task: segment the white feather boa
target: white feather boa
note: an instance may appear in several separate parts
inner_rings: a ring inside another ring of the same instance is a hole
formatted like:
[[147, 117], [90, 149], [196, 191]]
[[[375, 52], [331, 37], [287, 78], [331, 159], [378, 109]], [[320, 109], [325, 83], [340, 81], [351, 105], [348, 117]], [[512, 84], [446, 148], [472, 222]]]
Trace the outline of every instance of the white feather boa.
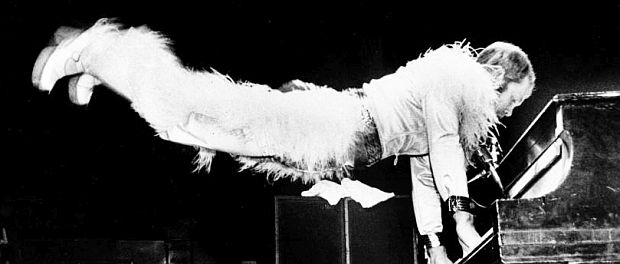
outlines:
[[[263, 85], [235, 82], [230, 78], [214, 71], [193, 71], [182, 66], [168, 47], [168, 41], [159, 34], [144, 27], [125, 29], [103, 20], [88, 30], [97, 31], [96, 40], [81, 54], [88, 73], [96, 77], [109, 87], [130, 100], [133, 108], [161, 135], [187, 121], [192, 112], [203, 115], [211, 126], [259, 147], [266, 154], [259, 156], [242, 153], [232, 153], [242, 165], [242, 169], [249, 169], [266, 173], [276, 179], [284, 177], [310, 182], [326, 177], [342, 177], [344, 166], [352, 161], [356, 145], [367, 128], [362, 117], [362, 102], [358, 97], [346, 92], [339, 92], [329, 88], [306, 84], [307, 90], [282, 93]], [[497, 121], [491, 104], [496, 96], [490, 85], [480, 85], [477, 81], [469, 85], [462, 85], [460, 89], [446, 91], [457, 100], [462, 100], [461, 129], [462, 142], [468, 149], [476, 146], [479, 139], [486, 136], [489, 130]], [[429, 51], [424, 57], [419, 59], [420, 69], [427, 71], [444, 71], [443, 66], [447, 63], [455, 63], [451, 58]], [[208, 143], [201, 147], [196, 162], [199, 167], [209, 167], [215, 151], [223, 150], [210, 148]], [[460, 50], [459, 54], [467, 57], [468, 66], [482, 70], [481, 66], [475, 63], [470, 48], [454, 44], [450, 50]], [[445, 80], [427, 77], [423, 74], [417, 77], [420, 83], [431, 89], [444, 86]], [[465, 75], [459, 75], [453, 80], [467, 83], [471, 78]]]
[[407, 67], [415, 67], [416, 74], [413, 82], [415, 86], [428, 92], [438, 93], [448, 100], [453, 102], [459, 110], [459, 135], [461, 144], [469, 160], [471, 155], [487, 137], [494, 136], [493, 132], [499, 122], [495, 108], [498, 95], [497, 89], [503, 78], [503, 69], [479, 64], [476, 60], [477, 53], [468, 43], [457, 42], [453, 44], [443, 46], [435, 50], [430, 50], [418, 59], [411, 62]]

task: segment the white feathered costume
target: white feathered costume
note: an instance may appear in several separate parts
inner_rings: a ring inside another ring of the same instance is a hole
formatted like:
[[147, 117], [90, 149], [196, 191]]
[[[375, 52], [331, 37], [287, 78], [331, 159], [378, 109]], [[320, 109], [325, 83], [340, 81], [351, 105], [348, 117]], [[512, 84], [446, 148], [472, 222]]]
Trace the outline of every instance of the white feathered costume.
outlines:
[[[215, 151], [228, 152], [243, 164], [243, 168], [266, 173], [275, 179], [283, 177], [301, 178], [305, 182], [313, 182], [322, 178], [343, 176], [344, 168], [355, 160], [355, 150], [368, 139], [364, 135], [373, 132], [365, 115], [368, 110], [377, 123], [381, 140], [390, 137], [382, 130], [389, 121], [372, 104], [380, 97], [371, 83], [361, 88], [374, 98], [363, 98], [354, 90], [339, 91], [298, 81], [293, 82], [294, 86], [305, 88], [282, 92], [263, 85], [236, 82], [218, 72], [196, 71], [183, 67], [169, 48], [167, 39], [145, 27], [124, 29], [106, 20], [101, 20], [84, 32], [59, 29], [57, 44], [42, 51], [33, 69], [33, 83], [43, 90], [50, 91], [58, 79], [66, 75], [79, 74], [70, 83], [71, 100], [79, 104], [88, 104], [93, 86], [101, 83], [128, 99], [133, 107], [154, 129], [162, 139], [199, 147], [198, 167], [209, 167]], [[408, 96], [423, 96], [430, 91], [437, 91], [462, 105], [459, 119], [462, 124], [459, 133], [465, 150], [472, 149], [497, 121], [492, 105], [497, 95], [489, 73], [476, 63], [470, 47], [460, 45], [448, 45], [434, 51], [429, 51], [422, 57], [409, 63], [407, 67], [414, 68], [419, 72], [409, 78], [409, 90], [399, 91]], [[390, 149], [386, 142], [381, 142], [384, 153]]]

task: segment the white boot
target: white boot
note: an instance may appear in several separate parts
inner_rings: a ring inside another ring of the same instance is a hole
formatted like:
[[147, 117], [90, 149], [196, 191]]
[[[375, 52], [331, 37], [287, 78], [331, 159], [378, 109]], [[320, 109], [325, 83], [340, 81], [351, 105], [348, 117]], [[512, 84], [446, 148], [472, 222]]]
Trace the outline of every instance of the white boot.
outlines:
[[[100, 20], [92, 27], [85, 31], [67, 27], [62, 27], [57, 30], [54, 35], [54, 40], [51, 45], [43, 49], [39, 55], [35, 63], [32, 74], [32, 81], [35, 86], [44, 91], [51, 91], [58, 80], [65, 76], [88, 72], [88, 68], [84, 64], [84, 51], [97, 37], [114, 29], [114, 26], [108, 24], [107, 20]], [[81, 85], [95, 83], [91, 76], [83, 80]]]

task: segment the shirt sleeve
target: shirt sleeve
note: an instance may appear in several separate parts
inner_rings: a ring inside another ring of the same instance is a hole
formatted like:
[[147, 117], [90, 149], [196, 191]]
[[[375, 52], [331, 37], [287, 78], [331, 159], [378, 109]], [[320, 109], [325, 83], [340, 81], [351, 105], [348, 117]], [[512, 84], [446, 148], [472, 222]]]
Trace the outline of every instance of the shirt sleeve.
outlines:
[[467, 186], [467, 179], [465, 169], [465, 159], [463, 149], [460, 143], [459, 132], [459, 112], [457, 103], [452, 98], [439, 93], [429, 92], [425, 98], [423, 104], [423, 108], [427, 130], [430, 162], [433, 175], [438, 190], [443, 200], [453, 195], [469, 197]]

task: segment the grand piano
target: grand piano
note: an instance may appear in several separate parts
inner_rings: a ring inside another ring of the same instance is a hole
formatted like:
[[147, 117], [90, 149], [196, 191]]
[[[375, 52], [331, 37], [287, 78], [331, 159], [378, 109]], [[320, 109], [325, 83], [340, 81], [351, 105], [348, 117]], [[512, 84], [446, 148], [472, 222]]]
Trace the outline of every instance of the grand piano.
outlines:
[[456, 263], [620, 263], [620, 91], [588, 93], [560, 94], [553, 97], [511, 149], [506, 154], [496, 168], [504, 191], [495, 191], [470, 185], [472, 197], [477, 193], [493, 194], [491, 209], [478, 217], [481, 223], [488, 223], [487, 230], [484, 234], [482, 243]]

